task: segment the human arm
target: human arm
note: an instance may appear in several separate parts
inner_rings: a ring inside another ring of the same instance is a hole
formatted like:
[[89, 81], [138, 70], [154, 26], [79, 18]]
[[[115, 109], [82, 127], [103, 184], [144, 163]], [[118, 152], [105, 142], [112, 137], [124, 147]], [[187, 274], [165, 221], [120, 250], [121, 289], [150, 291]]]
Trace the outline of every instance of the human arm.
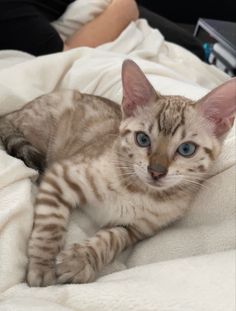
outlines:
[[66, 50], [82, 46], [96, 47], [107, 42], [112, 41], [117, 38], [124, 28], [132, 21], [136, 20], [139, 14], [136, 2], [133, 0], [113, 0], [104, 12], [98, 16], [93, 20], [86, 24], [80, 29], [67, 39], [64, 45], [64, 50]]

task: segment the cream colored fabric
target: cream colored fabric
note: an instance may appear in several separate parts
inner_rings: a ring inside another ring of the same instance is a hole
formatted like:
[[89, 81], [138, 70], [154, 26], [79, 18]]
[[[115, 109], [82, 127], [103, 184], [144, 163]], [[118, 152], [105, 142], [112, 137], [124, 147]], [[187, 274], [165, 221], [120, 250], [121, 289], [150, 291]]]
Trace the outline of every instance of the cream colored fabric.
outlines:
[[3, 293], [0, 303], [0, 311], [70, 311], [74, 310], [83, 311], [119, 311], [123, 310], [140, 311], [235, 311], [235, 251], [228, 251], [211, 255], [199, 256], [146, 265], [134, 268], [105, 276], [96, 282], [85, 285], [72, 285], [35, 289], [29, 289], [25, 284], [21, 284], [14, 287]]
[[[233, 253], [229, 250], [235, 248], [235, 149], [235, 126], [227, 139], [220, 158], [213, 167], [211, 176], [197, 196], [190, 211], [183, 220], [164, 230], [156, 236], [139, 244], [123, 254], [102, 273], [108, 275], [89, 285], [56, 286], [44, 289], [30, 289], [24, 284], [16, 285], [23, 281], [27, 262], [26, 251], [27, 240], [31, 229], [33, 210], [32, 201], [33, 197], [30, 179], [34, 178], [35, 172], [25, 167], [21, 161], [12, 158], [0, 149], [0, 311], [21, 310], [69, 310], [172, 310], [211, 311], [234, 310], [232, 293], [233, 287]], [[16, 54], [16, 61], [13, 65], [10, 61], [1, 67], [1, 52], [0, 56], [0, 115], [19, 109], [35, 97], [59, 88], [77, 89], [83, 92], [105, 96], [120, 103], [122, 98], [121, 79], [121, 65], [124, 59], [130, 58], [138, 63], [157, 90], [164, 94], [180, 94], [196, 100], [212, 89], [229, 78], [214, 67], [205, 64], [196, 57], [179, 46], [166, 42], [159, 32], [150, 28], [143, 19], [129, 25], [116, 41], [102, 46], [96, 49], [81, 48], [62, 53], [36, 58], [29, 55]], [[67, 242], [77, 241], [93, 233], [95, 229], [86, 216], [76, 211], [71, 222]], [[108, 1], [90, 1], [90, 9], [94, 12], [99, 2], [104, 8]], [[189, 256], [223, 252], [222, 254], [192, 258]], [[84, 21], [90, 18], [88, 14], [81, 17]], [[135, 269], [125, 270], [135, 266], [141, 266]], [[118, 270], [124, 270], [115, 274], [109, 274]], [[186, 259], [178, 260], [181, 256]]]

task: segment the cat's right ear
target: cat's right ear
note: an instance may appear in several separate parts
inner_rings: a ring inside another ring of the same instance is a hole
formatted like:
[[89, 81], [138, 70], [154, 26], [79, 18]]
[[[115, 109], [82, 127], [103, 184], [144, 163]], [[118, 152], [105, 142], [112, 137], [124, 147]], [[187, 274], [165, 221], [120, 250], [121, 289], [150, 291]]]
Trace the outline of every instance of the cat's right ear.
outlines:
[[144, 74], [141, 70], [136, 63], [131, 60], [124, 60], [122, 67], [122, 75], [123, 93], [122, 108], [124, 117], [129, 117], [133, 116], [137, 108], [141, 106], [146, 106], [157, 98], [157, 94], [156, 92]]

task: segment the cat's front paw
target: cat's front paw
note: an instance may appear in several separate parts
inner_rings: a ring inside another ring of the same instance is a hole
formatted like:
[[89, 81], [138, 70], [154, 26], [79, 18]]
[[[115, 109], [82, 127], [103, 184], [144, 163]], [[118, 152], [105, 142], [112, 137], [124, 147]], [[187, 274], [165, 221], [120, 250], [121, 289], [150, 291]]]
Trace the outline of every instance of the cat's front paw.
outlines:
[[52, 262], [48, 262], [37, 260], [30, 258], [28, 268], [26, 280], [29, 286], [34, 287], [41, 287], [53, 285], [56, 283], [56, 276], [55, 272], [54, 263]]
[[85, 283], [90, 282], [94, 280], [96, 276], [96, 264], [95, 260], [96, 260], [91, 252], [91, 248], [77, 244], [75, 244], [70, 248], [61, 252], [58, 256], [56, 261], [56, 265], [57, 283]]

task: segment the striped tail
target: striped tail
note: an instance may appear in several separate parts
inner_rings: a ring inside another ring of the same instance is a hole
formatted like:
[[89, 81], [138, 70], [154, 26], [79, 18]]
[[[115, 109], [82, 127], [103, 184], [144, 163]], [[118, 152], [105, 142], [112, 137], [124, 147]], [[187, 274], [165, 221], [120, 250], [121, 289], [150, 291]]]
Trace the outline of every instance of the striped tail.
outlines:
[[13, 124], [4, 117], [0, 119], [0, 139], [8, 154], [12, 156], [22, 160], [25, 164], [27, 166], [34, 169], [39, 171], [41, 173], [45, 171], [46, 165], [46, 156], [44, 155], [29, 142], [27, 140], [19, 130], [15, 128]]

